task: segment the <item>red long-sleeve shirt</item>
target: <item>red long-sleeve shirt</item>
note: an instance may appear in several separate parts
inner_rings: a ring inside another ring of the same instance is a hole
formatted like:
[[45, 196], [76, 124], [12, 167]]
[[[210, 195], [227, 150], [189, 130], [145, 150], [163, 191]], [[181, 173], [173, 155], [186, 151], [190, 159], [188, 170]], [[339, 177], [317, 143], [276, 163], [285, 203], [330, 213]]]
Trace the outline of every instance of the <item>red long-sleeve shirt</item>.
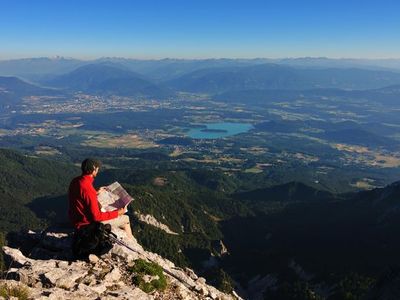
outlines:
[[73, 225], [76, 229], [95, 221], [103, 221], [113, 219], [118, 217], [118, 211], [104, 212], [100, 211], [97, 197], [97, 193], [93, 185], [94, 178], [90, 175], [81, 175], [72, 180], [69, 187], [69, 212], [68, 210], [69, 217]]

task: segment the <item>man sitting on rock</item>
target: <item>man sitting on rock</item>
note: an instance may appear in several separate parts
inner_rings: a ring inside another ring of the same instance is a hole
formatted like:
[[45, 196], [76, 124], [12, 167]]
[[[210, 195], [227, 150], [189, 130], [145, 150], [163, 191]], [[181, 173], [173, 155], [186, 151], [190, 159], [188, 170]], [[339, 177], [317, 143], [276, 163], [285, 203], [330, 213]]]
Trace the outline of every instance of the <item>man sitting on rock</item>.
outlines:
[[84, 226], [96, 222], [108, 223], [113, 227], [118, 227], [124, 230], [128, 237], [133, 237], [130, 225], [129, 217], [125, 214], [125, 208], [121, 208], [117, 210], [106, 212], [102, 212], [100, 209], [97, 197], [98, 193], [93, 186], [93, 182], [99, 171], [101, 164], [97, 160], [88, 158], [83, 161], [81, 165], [82, 175], [75, 178], [71, 181], [68, 192], [69, 200], [69, 217], [74, 227], [78, 230]]

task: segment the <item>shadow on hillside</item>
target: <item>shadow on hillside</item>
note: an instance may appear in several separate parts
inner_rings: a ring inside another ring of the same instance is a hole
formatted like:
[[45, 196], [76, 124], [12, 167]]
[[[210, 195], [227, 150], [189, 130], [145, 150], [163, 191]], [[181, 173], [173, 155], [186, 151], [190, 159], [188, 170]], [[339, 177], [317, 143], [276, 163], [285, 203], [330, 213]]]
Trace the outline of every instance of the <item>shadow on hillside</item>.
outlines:
[[54, 259], [70, 261], [74, 259], [72, 253], [72, 242], [74, 229], [70, 224], [67, 215], [68, 204], [66, 194], [59, 196], [51, 196], [36, 198], [30, 203], [26, 205], [29, 209], [35, 213], [37, 217], [43, 220], [42, 229], [26, 228], [30, 230], [8, 232], [7, 237], [8, 246], [19, 249], [26, 257], [45, 260], [50, 259]]
[[[271, 273], [282, 274], [284, 269], [288, 270], [292, 260], [312, 275], [343, 278], [350, 273], [365, 274], [372, 276], [378, 276], [382, 270], [391, 266], [400, 267], [400, 258], [398, 254], [400, 250], [400, 214], [399, 210], [394, 211], [392, 207], [398, 207], [382, 202], [378, 206], [368, 199], [354, 200], [349, 201], [299, 203], [289, 206], [284, 210], [268, 214], [261, 214], [254, 217], [236, 217], [219, 223], [224, 236], [224, 242], [230, 253], [224, 262], [224, 266], [232, 273], [245, 273], [250, 277], [259, 274], [265, 275]], [[393, 214], [389, 218], [388, 211]]]
[[43, 219], [47, 223], [53, 225], [64, 225], [69, 224], [67, 212], [68, 210], [68, 202], [67, 195], [62, 195], [60, 196], [49, 196], [37, 198], [31, 202], [26, 206], [30, 209], [35, 213], [38, 218]]
[[62, 226], [59, 225], [55, 226], [51, 226], [41, 231], [29, 231], [11, 232], [7, 234], [7, 243], [9, 247], [19, 249], [24, 256], [34, 259], [46, 260], [53, 259], [69, 261], [73, 261], [75, 259], [72, 253], [73, 229], [71, 226]]

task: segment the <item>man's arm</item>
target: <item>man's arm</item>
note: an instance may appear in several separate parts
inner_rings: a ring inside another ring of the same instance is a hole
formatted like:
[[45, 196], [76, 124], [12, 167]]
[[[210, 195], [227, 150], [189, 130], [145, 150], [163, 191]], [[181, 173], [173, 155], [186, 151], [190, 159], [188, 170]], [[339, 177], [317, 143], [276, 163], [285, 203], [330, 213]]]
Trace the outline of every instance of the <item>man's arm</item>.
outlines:
[[86, 202], [89, 208], [90, 213], [92, 217], [93, 221], [98, 221], [96, 222], [104, 221], [116, 218], [120, 215], [118, 210], [111, 211], [107, 212], [101, 212], [99, 207], [99, 203], [98, 203], [96, 190], [93, 187], [93, 190], [88, 190], [84, 191], [82, 195]]

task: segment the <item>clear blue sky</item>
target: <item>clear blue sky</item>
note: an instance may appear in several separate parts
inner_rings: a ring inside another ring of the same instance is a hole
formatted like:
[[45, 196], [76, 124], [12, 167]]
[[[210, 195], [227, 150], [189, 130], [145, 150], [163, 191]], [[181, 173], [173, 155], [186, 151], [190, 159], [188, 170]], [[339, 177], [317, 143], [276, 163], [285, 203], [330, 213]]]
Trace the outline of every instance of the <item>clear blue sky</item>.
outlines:
[[253, 1], [201, 0], [130, 0], [0, 0], [0, 59], [23, 57], [52, 56], [59, 55], [80, 58], [94, 58], [104, 56], [119, 56], [137, 58], [163, 58], [167, 57], [182, 58], [233, 57], [291, 57], [314, 56], [368, 58], [400, 58], [400, 1], [310, 0]]

